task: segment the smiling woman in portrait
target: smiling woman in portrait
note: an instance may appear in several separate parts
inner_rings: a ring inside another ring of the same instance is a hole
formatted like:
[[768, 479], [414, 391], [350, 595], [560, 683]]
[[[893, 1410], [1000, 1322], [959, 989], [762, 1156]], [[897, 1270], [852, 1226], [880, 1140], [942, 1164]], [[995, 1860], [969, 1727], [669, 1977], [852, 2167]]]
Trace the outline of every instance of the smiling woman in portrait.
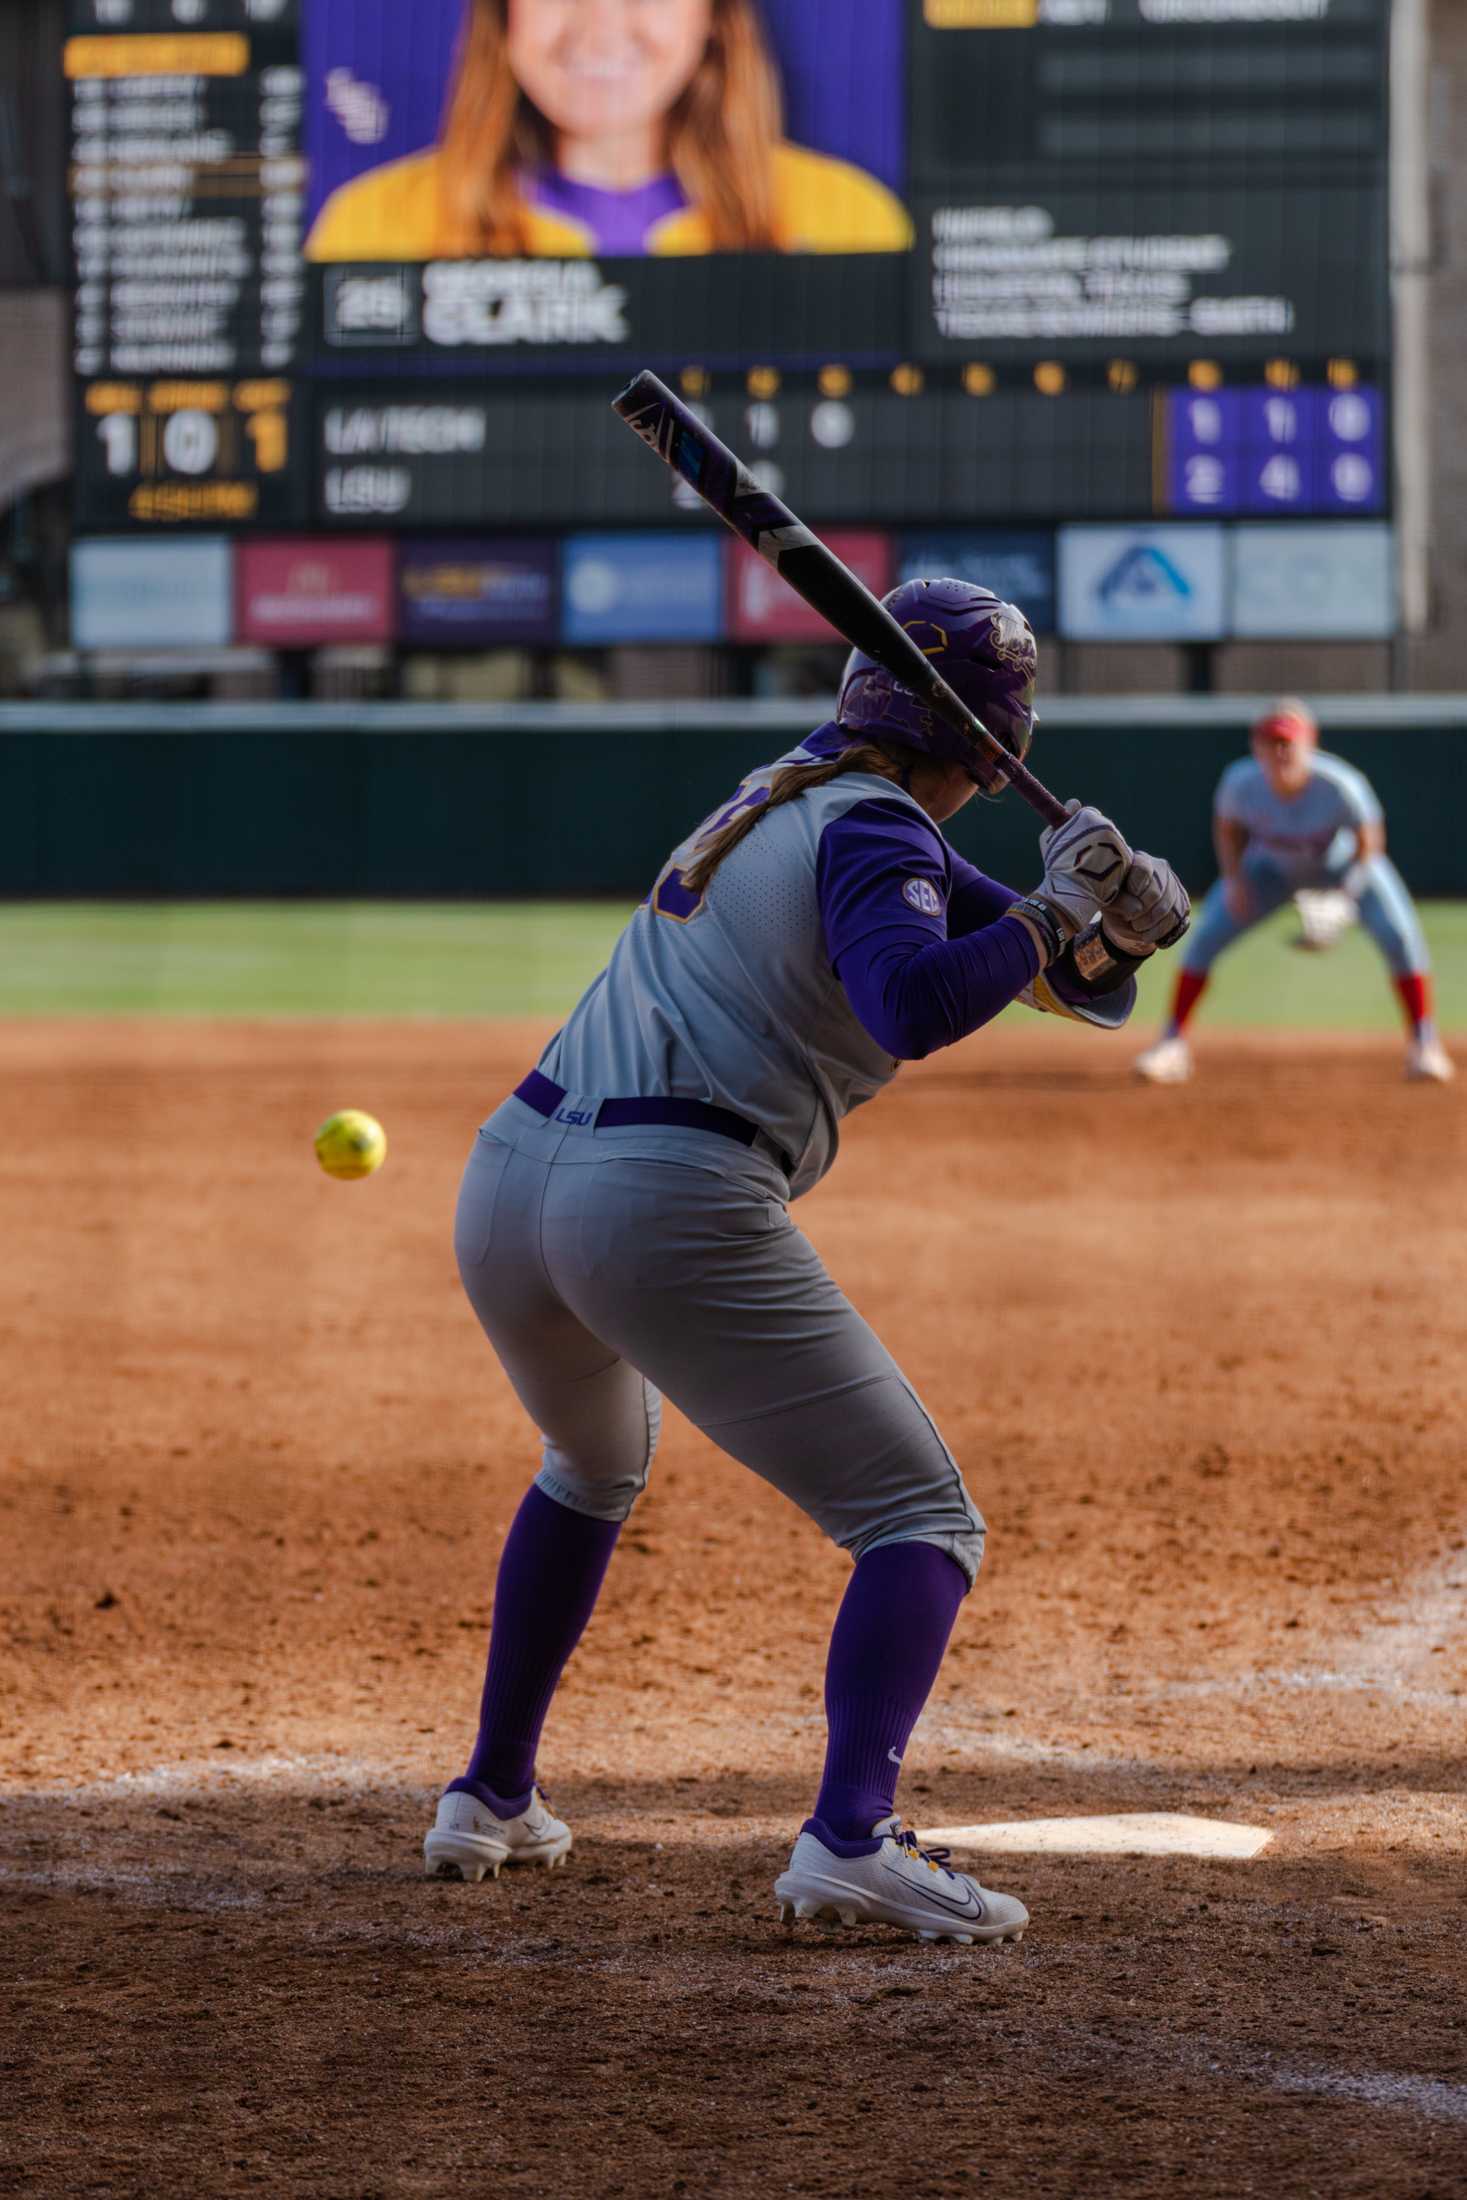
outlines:
[[753, 0], [471, 0], [437, 147], [388, 164], [341, 187], [328, 199], [307, 239], [307, 256], [318, 261], [404, 261], [481, 256], [690, 255], [714, 251], [865, 252], [906, 250], [913, 238], [901, 201], [864, 170], [784, 140], [779, 80]]

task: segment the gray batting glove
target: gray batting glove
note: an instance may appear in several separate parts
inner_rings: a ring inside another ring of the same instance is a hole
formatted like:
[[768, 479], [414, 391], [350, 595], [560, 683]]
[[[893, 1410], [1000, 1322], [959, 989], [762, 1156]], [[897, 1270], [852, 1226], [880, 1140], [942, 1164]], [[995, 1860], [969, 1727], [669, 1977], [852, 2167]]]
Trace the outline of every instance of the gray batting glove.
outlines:
[[1046, 869], [1037, 894], [1056, 911], [1071, 934], [1080, 930], [1096, 913], [1109, 905], [1120, 888], [1133, 861], [1132, 851], [1115, 825], [1097, 809], [1070, 800], [1066, 822], [1041, 833], [1039, 845]]
[[1102, 930], [1109, 943], [1125, 954], [1138, 957], [1176, 945], [1189, 929], [1191, 908], [1187, 892], [1168, 863], [1137, 850], [1119, 887], [1102, 911]]

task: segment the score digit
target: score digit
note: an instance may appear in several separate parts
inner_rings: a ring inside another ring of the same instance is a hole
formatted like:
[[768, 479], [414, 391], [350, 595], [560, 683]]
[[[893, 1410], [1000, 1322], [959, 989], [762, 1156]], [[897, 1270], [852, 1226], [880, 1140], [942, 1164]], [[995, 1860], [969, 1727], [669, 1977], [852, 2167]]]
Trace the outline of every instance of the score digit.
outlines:
[[254, 447], [257, 468], [261, 474], [273, 474], [284, 470], [288, 456], [288, 429], [286, 415], [276, 408], [247, 414], [245, 425], [247, 433]]
[[97, 423], [97, 432], [105, 451], [108, 473], [114, 476], [125, 476], [136, 472], [138, 459], [138, 430], [136, 418], [130, 413], [117, 412], [104, 415]]
[[218, 424], [211, 414], [200, 410], [187, 408], [173, 413], [167, 418], [162, 437], [163, 456], [169, 467], [182, 474], [198, 476], [208, 473], [215, 464], [219, 455], [220, 439]]

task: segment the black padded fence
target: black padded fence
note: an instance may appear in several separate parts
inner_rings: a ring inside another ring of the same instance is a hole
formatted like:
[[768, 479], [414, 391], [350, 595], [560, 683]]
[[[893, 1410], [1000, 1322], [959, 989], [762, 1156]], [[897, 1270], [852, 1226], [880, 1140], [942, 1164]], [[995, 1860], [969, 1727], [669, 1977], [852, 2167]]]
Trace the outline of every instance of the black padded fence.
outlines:
[[[755, 765], [793, 745], [823, 714], [786, 705], [505, 709], [116, 706], [0, 708], [0, 898], [501, 898], [641, 895], [673, 845]], [[1194, 890], [1211, 878], [1210, 801], [1220, 770], [1244, 749], [1254, 700], [1049, 706], [1031, 760], [1050, 787], [1108, 807], [1136, 844], [1170, 856]], [[1457, 794], [1467, 775], [1467, 703], [1349, 700], [1321, 710], [1326, 745], [1365, 770], [1385, 804], [1392, 848], [1417, 894], [1467, 896], [1467, 867]], [[1012, 794], [1002, 804], [974, 803], [950, 827], [955, 845], [998, 876], [1031, 882], [1037, 822]]]

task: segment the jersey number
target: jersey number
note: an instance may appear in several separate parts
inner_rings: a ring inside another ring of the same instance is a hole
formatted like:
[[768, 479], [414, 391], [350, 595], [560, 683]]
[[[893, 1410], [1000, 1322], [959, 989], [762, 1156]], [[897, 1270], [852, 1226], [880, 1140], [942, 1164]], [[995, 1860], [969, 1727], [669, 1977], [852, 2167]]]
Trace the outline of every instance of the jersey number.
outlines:
[[[701, 906], [705, 895], [689, 888], [678, 864], [674, 860], [663, 870], [648, 898], [654, 913], [677, 922], [687, 922]], [[745, 780], [728, 806], [708, 818], [693, 837], [692, 846], [695, 856], [708, 841], [736, 818], [741, 811], [757, 807], [768, 799], [768, 786], [751, 787]]]

